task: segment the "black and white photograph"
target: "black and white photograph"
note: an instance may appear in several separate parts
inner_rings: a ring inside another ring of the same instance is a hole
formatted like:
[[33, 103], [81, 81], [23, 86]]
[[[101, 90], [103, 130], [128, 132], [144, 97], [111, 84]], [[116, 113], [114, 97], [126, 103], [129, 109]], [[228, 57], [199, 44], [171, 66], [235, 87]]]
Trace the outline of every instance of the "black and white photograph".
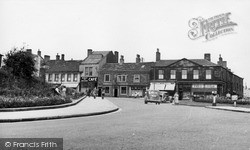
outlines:
[[248, 66], [250, 62], [250, 1], [245, 0], [100, 0], [0, 0], [0, 150], [250, 150], [250, 70]]

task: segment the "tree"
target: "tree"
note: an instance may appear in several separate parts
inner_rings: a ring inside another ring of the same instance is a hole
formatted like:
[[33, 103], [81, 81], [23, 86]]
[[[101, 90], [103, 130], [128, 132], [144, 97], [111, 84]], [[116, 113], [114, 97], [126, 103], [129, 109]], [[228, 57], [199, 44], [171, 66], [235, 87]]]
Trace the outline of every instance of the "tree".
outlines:
[[31, 79], [36, 70], [35, 66], [35, 62], [33, 57], [30, 53], [23, 50], [24, 49], [17, 50], [19, 49], [15, 48], [14, 49], [9, 51], [6, 55], [6, 58], [3, 60], [5, 64], [4, 68], [12, 75], [15, 77], [17, 77], [25, 79]]

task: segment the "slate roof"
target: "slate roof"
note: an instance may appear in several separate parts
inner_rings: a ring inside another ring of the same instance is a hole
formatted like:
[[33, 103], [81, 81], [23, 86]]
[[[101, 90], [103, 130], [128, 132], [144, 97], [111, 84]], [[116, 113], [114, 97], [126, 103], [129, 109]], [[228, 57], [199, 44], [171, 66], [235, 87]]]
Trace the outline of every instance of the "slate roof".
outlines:
[[79, 65], [81, 64], [81, 60], [70, 60], [66, 61], [60, 60], [51, 60], [47, 62], [46, 65], [50, 67], [45, 71], [48, 72], [79, 72]]
[[[192, 62], [196, 63], [203, 66], [220, 66], [216, 64], [205, 59], [186, 59]], [[183, 60], [181, 59], [178, 59], [174, 60], [161, 60], [156, 62], [155, 66], [168, 66], [178, 61]], [[184, 57], [183, 59], [185, 59]]]
[[141, 63], [121, 63], [123, 64], [117, 63], [106, 63], [105, 66], [104, 64], [100, 70], [102, 71], [106, 70], [104, 71], [148, 71], [152, 68], [150, 67], [153, 66], [154, 62], [145, 62]]
[[97, 64], [101, 61], [103, 57], [107, 56], [111, 51], [93, 51], [92, 54], [87, 57], [82, 63], [83, 64]]

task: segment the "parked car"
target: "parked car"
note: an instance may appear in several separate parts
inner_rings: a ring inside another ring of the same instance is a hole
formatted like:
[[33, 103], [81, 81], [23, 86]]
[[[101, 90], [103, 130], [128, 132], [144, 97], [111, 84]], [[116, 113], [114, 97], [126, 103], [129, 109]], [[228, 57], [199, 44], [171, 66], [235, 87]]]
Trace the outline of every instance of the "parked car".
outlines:
[[148, 90], [145, 95], [144, 101], [146, 105], [149, 101], [150, 102], [157, 104], [164, 103], [168, 101], [169, 101], [168, 94], [168, 92], [155, 90]]

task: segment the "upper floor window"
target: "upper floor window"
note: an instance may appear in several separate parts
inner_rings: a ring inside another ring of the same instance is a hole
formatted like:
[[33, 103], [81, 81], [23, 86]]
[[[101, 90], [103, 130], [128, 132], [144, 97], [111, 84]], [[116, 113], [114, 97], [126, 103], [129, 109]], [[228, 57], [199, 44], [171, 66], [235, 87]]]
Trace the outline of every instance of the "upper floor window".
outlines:
[[193, 79], [199, 79], [199, 70], [193, 70]]
[[65, 74], [61, 74], [61, 81], [64, 82], [65, 80]]
[[211, 74], [211, 70], [206, 70], [206, 79], [211, 79], [212, 78]]
[[67, 81], [70, 82], [71, 80], [71, 74], [67, 74]]
[[93, 76], [93, 67], [85, 67], [85, 76]]
[[110, 82], [110, 74], [105, 74], [104, 77], [104, 82]]
[[52, 81], [52, 74], [49, 74], [48, 77], [48, 81]]
[[164, 77], [164, 71], [162, 70], [158, 70], [158, 79], [163, 79]]
[[187, 70], [182, 70], [182, 79], [187, 79]]
[[54, 81], [57, 82], [59, 81], [59, 74], [55, 74]]
[[176, 70], [171, 70], [170, 73], [170, 79], [176, 79]]
[[134, 77], [133, 82], [138, 82], [136, 83], [140, 82], [140, 75], [139, 74], [135, 74]]
[[117, 77], [117, 81], [120, 82], [126, 82], [126, 80], [127, 76], [125, 75], [118, 75]]
[[74, 82], [77, 82], [78, 78], [78, 74], [74, 74], [73, 79]]

